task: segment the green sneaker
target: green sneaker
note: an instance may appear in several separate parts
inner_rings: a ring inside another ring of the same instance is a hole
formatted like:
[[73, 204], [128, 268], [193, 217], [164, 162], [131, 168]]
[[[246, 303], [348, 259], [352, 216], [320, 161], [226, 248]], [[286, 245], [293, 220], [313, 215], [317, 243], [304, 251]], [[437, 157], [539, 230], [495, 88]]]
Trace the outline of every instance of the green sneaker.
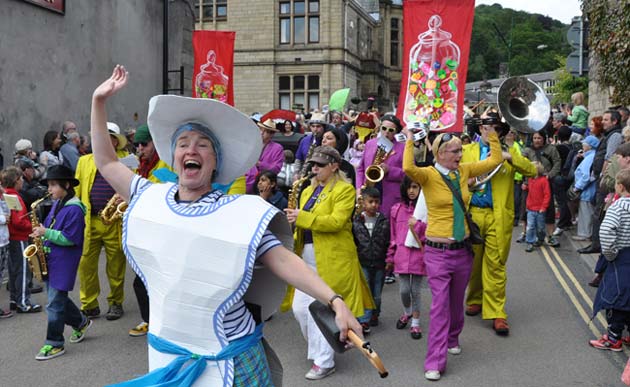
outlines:
[[52, 359], [59, 356], [63, 355], [65, 352], [65, 350], [63, 346], [58, 347], [54, 347], [51, 345], [44, 345], [40, 350], [36, 357], [35, 356], [36, 360], [42, 360], [40, 361]]
[[78, 329], [73, 329], [72, 336], [71, 334], [70, 340], [69, 338], [70, 343], [78, 343], [84, 340], [85, 336], [85, 333], [92, 324], [92, 320], [91, 319], [87, 319], [87, 321], [84, 325], [84, 326]]

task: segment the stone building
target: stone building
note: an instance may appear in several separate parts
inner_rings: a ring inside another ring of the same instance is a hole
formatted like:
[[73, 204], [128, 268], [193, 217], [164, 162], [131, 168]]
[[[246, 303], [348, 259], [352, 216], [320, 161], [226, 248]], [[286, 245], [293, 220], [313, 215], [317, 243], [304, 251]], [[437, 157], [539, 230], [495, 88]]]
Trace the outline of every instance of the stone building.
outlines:
[[[65, 119], [74, 121], [82, 134], [89, 134], [90, 106], [92, 93], [95, 87], [110, 74], [114, 65], [118, 63], [124, 64], [131, 74], [130, 85], [112, 100], [108, 110], [110, 120], [117, 122], [123, 130], [145, 122], [149, 97], [162, 93], [163, 1], [129, 0], [85, 1], [41, 0], [3, 0], [0, 15], [0, 133], [0, 144], [5, 166], [10, 164], [15, 142], [21, 138], [30, 138], [36, 150], [42, 150], [44, 133], [49, 130], [60, 130]], [[177, 69], [181, 64], [192, 70], [191, 34], [194, 27], [194, 18], [191, 0], [169, 0], [169, 69]]]
[[359, 97], [364, 101], [370, 96], [376, 97], [381, 111], [391, 111], [399, 93], [402, 59], [402, 6], [400, 1], [369, 0], [194, 0], [197, 29], [236, 31], [234, 63], [234, 90], [236, 107], [246, 113], [301, 107], [306, 111], [318, 109], [327, 104], [330, 96], [335, 90], [350, 87], [350, 97]]

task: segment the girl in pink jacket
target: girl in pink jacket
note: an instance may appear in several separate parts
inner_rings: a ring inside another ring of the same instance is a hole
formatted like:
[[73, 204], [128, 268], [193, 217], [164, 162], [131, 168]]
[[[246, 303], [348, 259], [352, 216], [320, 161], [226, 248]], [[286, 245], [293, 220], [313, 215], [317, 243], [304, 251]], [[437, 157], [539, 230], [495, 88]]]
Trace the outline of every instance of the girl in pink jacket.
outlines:
[[[423, 336], [420, 326], [420, 292], [422, 277], [426, 275], [423, 245], [425, 238], [426, 223], [412, 217], [421, 187], [406, 176], [401, 184], [401, 202], [392, 206], [390, 214], [390, 231], [391, 237], [386, 261], [387, 263], [386, 270], [393, 268], [399, 279], [400, 293], [404, 311], [396, 325], [397, 329], [404, 329], [411, 318], [410, 334], [412, 338], [417, 340]], [[406, 235], [411, 228], [414, 232], [414, 236], [421, 247], [417, 248], [405, 246]]]

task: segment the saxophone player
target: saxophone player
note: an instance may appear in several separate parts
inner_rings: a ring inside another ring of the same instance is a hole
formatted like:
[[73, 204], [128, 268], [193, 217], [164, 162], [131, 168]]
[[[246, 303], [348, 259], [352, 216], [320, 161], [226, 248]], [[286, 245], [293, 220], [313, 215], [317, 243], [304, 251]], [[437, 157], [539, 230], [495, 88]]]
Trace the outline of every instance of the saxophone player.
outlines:
[[[79, 268], [81, 309], [88, 318], [100, 317], [98, 298], [100, 291], [100, 283], [98, 275], [98, 263], [100, 251], [105, 248], [107, 262], [106, 271], [109, 282], [110, 292], [107, 298], [109, 305], [109, 309], [106, 316], [107, 320], [116, 320], [124, 314], [122, 306], [124, 295], [124, 278], [126, 267], [126, 259], [122, 250], [121, 235], [122, 228], [120, 220], [108, 225], [104, 223], [98, 214], [106, 205], [115, 192], [111, 186], [97, 170], [93, 153], [80, 157], [77, 167], [75, 177], [80, 183], [75, 189], [77, 196], [86, 207], [87, 211], [85, 218], [85, 234], [82, 255]], [[107, 126], [110, 139], [118, 157], [122, 158], [129, 155], [125, 148], [127, 141], [126, 137], [120, 133], [119, 127], [114, 123], [108, 122]]]
[[9, 231], [9, 277], [10, 309], [15, 310], [19, 313], [33, 313], [41, 311], [41, 306], [37, 304], [32, 304], [30, 298], [31, 294], [28, 284], [32, 276], [25, 259], [23, 256], [23, 252], [27, 245], [29, 235], [32, 231], [32, 226], [27, 213], [28, 209], [18, 192], [21, 190], [23, 182], [22, 171], [16, 167], [8, 167], [3, 172], [1, 178], [1, 182], [6, 194], [13, 195], [20, 201], [21, 210], [12, 209], [8, 225]]
[[[484, 245], [473, 245], [474, 259], [466, 303], [466, 315], [473, 316], [481, 313], [483, 319], [493, 320], [493, 328], [496, 334], [504, 336], [509, 335], [509, 327], [505, 310], [506, 294], [506, 264], [510, 249], [513, 225], [514, 209], [514, 175], [518, 172], [526, 176], [534, 176], [537, 170], [530, 161], [520, 154], [520, 150], [512, 144], [505, 144], [509, 147], [502, 152], [504, 162], [500, 170], [471, 195], [470, 212], [475, 223], [479, 224], [482, 235], [486, 242]], [[492, 119], [496, 123], [480, 125], [480, 141], [463, 147], [462, 163], [475, 162], [489, 158], [489, 132], [494, 127], [499, 134], [502, 126], [498, 113], [491, 112], [481, 119]]]
[[321, 145], [324, 129], [327, 125], [324, 114], [318, 113], [313, 113], [309, 122], [310, 134], [302, 138], [295, 155], [295, 173], [294, 180], [297, 180], [301, 177], [307, 175], [307, 169], [305, 165], [316, 147]]
[[[400, 192], [400, 185], [404, 177], [404, 173], [402, 169], [402, 160], [405, 146], [404, 143], [398, 143], [395, 139], [395, 135], [401, 132], [402, 128], [400, 120], [394, 115], [388, 114], [382, 117], [379, 129], [380, 135], [385, 137], [394, 144], [393, 148], [383, 163], [379, 164], [384, 173], [384, 177], [380, 183], [375, 186], [380, 190], [382, 198], [381, 203], [381, 211], [389, 220], [390, 210], [393, 205], [401, 201]], [[360, 195], [360, 189], [366, 182], [365, 171], [373, 164], [377, 153], [378, 143], [378, 138], [367, 141], [362, 162], [357, 166], [356, 181], [357, 195]]]

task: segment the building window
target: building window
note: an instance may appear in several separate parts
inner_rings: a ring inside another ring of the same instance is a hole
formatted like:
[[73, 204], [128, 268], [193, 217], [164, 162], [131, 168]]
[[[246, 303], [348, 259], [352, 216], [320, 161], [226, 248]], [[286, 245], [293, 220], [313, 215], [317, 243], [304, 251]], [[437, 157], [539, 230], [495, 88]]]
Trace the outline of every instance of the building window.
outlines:
[[279, 2], [280, 26], [280, 44], [296, 44], [319, 43], [319, 0], [290, 0]]
[[197, 23], [212, 22], [213, 20], [220, 21], [227, 21], [227, 0], [197, 0], [195, 3], [195, 19]]
[[391, 54], [390, 61], [390, 65], [394, 67], [400, 67], [399, 60], [399, 19], [393, 17], [390, 21], [390, 34], [391, 32], [390, 47]]
[[287, 110], [303, 109], [307, 112], [320, 107], [319, 75], [288, 75], [286, 76], [280, 76], [278, 84], [279, 108]]

